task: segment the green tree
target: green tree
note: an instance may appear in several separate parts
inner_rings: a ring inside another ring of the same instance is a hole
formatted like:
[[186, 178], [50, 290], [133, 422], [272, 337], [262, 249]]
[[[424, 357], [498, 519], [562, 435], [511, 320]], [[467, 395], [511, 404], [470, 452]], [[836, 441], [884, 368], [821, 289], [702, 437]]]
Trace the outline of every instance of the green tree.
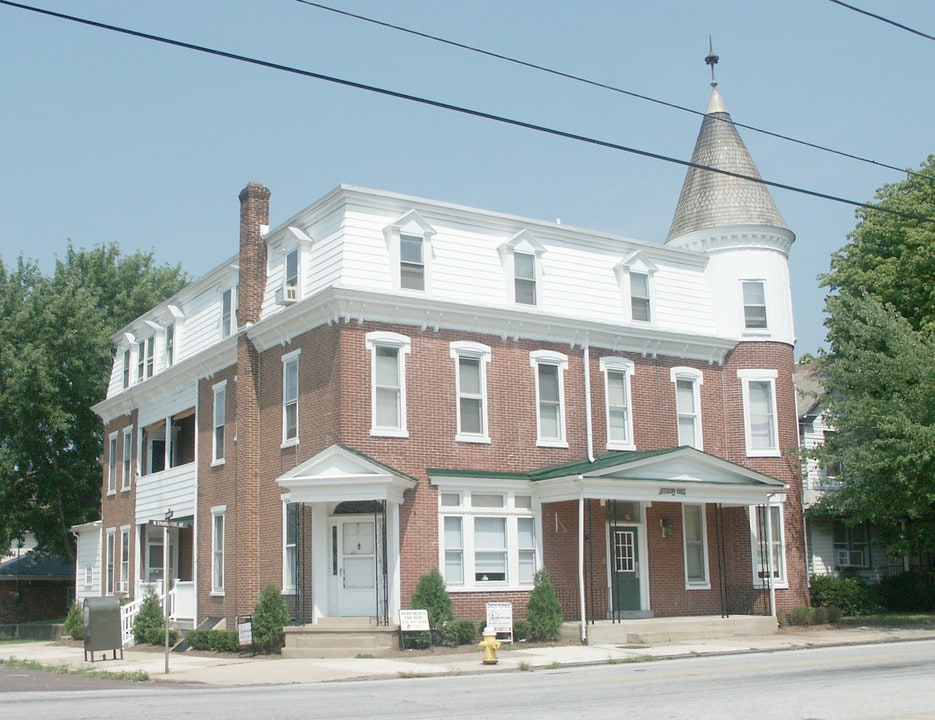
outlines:
[[531, 634], [534, 638], [549, 640], [557, 638], [563, 621], [563, 615], [560, 603], [547, 571], [543, 569], [537, 572], [534, 577], [534, 587], [530, 594], [526, 611], [526, 616]]
[[88, 251], [67, 250], [65, 259], [57, 262], [52, 276], [43, 275], [35, 264], [19, 258], [16, 267], [8, 269], [0, 260], [0, 547], [29, 530], [35, 534], [40, 549], [73, 559], [72, 525], [96, 518], [99, 512], [103, 426], [91, 407], [105, 397], [113, 353], [112, 336], [128, 322], [183, 287], [187, 281], [180, 268], [156, 267], [150, 253], [122, 256], [117, 245], [101, 246]]
[[284, 645], [284, 627], [289, 621], [289, 613], [284, 599], [279, 588], [275, 585], [269, 584], [262, 589], [256, 601], [252, 618], [252, 629], [254, 646], [263, 652], [270, 653], [279, 652]]

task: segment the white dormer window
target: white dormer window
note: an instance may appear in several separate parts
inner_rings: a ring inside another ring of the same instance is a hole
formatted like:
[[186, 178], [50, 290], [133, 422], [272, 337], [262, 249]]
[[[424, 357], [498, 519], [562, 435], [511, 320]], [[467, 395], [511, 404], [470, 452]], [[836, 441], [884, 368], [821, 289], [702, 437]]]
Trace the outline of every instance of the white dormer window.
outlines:
[[544, 253], [544, 246], [527, 230], [522, 230], [498, 248], [504, 275], [508, 302], [532, 306], [539, 306], [542, 300], [542, 257]]
[[383, 229], [388, 252], [392, 285], [394, 290], [404, 290], [422, 292], [431, 291], [431, 276], [433, 252], [433, 238], [436, 233], [435, 229], [421, 217], [417, 211], [411, 210]]
[[653, 294], [654, 276], [657, 270], [656, 265], [649, 260], [642, 251], [635, 251], [620, 261], [614, 268], [625, 312], [631, 322], [650, 323], [654, 320]]
[[233, 334], [235, 327], [234, 311], [235, 311], [235, 288], [229, 288], [224, 290], [221, 296], [221, 335], [223, 339]]
[[132, 363], [131, 358], [131, 351], [128, 345], [123, 352], [122, 383], [123, 388], [127, 388], [130, 386], [131, 368]]
[[761, 280], [744, 280], [742, 282], [744, 330], [767, 330], [767, 316], [765, 282]]

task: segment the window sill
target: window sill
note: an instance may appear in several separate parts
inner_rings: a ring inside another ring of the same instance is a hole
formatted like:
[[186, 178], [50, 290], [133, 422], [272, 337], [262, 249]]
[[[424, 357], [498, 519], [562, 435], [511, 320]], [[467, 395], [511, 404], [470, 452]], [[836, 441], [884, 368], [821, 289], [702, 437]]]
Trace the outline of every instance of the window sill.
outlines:
[[403, 429], [377, 428], [372, 428], [370, 432], [370, 437], [387, 437], [408, 438], [409, 434], [407, 430]]
[[538, 439], [537, 442], [537, 447], [558, 448], [563, 449], [567, 449], [568, 445], [566, 441], [562, 440], [548, 440]]
[[283, 449], [294, 447], [299, 445], [299, 438], [289, 438], [291, 439], [284, 440], [281, 444], [280, 448]]
[[106, 494], [108, 496], [115, 496], [117, 493], [116, 489], [112, 490], [108, 490]]
[[216, 467], [225, 465], [225, 460], [226, 459], [222, 458], [221, 459], [217, 459], [212, 461], [210, 465], [210, 467]]
[[209, 595], [212, 597], [223, 597], [226, 595], [225, 594], [224, 590], [212, 590]]
[[755, 450], [747, 449], [746, 453], [747, 457], [780, 457], [781, 453], [779, 449], [775, 449]]
[[456, 442], [479, 444], [492, 444], [489, 436], [484, 435], [464, 434], [458, 433], [455, 438]]
[[474, 593], [491, 592], [495, 593], [518, 592], [530, 592], [535, 585], [531, 584], [525, 585], [517, 585], [499, 584], [464, 586], [456, 586], [446, 585], [446, 588], [449, 593]]
[[687, 583], [685, 587], [686, 591], [699, 590], [710, 590], [711, 588], [710, 581], [705, 583]]
[[768, 328], [744, 328], [742, 332], [742, 336], [747, 336], [760, 337], [769, 336], [771, 333]]
[[607, 442], [606, 449], [614, 451], [635, 451], [636, 449], [635, 445], [631, 443], [617, 442]]
[[126, 486], [128, 487], [122, 487], [120, 491], [122, 493], [128, 492], [133, 488], [130, 486]]
[[[775, 589], [780, 590], [789, 589], [788, 581], [784, 580], [782, 581], [777, 581], [771, 586]], [[768, 585], [757, 580], [753, 583], [752, 588], [759, 590], [763, 590], [768, 589]]]

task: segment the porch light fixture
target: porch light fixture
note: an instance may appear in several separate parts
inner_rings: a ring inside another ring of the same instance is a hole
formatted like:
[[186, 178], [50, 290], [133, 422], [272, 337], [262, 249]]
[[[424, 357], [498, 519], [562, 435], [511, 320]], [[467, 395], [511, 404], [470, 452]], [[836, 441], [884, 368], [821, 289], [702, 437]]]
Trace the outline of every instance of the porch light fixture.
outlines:
[[661, 518], [660, 521], [661, 531], [662, 537], [670, 537], [672, 534], [672, 523], [671, 519], [667, 518]]

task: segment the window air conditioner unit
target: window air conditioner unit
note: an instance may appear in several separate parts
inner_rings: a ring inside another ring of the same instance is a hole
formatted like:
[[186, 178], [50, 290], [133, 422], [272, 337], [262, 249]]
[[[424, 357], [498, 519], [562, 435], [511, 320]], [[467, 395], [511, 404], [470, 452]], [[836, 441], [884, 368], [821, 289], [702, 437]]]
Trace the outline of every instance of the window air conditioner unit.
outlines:
[[276, 300], [279, 305], [291, 305], [298, 301], [298, 286], [284, 286], [276, 292]]

